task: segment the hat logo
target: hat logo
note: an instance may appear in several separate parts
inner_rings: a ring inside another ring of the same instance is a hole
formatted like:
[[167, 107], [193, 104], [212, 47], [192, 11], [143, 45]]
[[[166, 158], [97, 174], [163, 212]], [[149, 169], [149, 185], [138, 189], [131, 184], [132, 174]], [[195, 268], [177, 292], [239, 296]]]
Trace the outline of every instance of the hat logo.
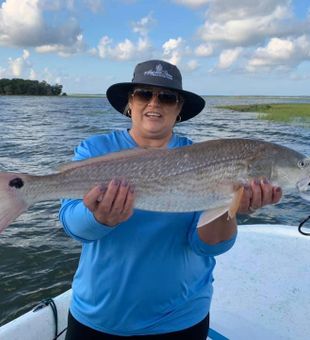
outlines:
[[161, 64], [157, 64], [159, 65], [156, 65], [155, 70], [153, 70], [145, 71], [144, 74], [145, 75], [157, 77], [167, 78], [165, 79], [173, 80], [173, 76], [166, 70], [164, 70], [162, 65]]

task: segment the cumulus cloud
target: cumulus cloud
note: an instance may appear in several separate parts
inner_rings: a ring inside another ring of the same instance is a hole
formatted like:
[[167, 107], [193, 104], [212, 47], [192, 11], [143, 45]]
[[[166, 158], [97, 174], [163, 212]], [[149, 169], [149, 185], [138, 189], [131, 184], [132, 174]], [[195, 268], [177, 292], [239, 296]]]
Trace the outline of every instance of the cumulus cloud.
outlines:
[[248, 61], [247, 66], [247, 70], [252, 71], [256, 71], [260, 69], [270, 70], [276, 68], [289, 68], [297, 65], [303, 61], [306, 60], [310, 61], [310, 36], [302, 35], [295, 39], [291, 38], [284, 39], [276, 38], [272, 38], [265, 47], [260, 47], [256, 49], [252, 58]]
[[27, 69], [29, 70], [31, 67], [31, 63], [29, 62], [29, 58], [30, 54], [28, 50], [24, 50], [22, 56], [15, 59], [9, 58], [8, 62], [9, 66], [8, 70], [8, 74], [14, 77], [20, 77], [25, 74]]
[[149, 42], [147, 38], [140, 37], [137, 42], [133, 42], [127, 38], [120, 42], [116, 44], [113, 43], [113, 39], [107, 36], [103, 36], [100, 40], [98, 44], [97, 48], [91, 50], [90, 53], [94, 55], [98, 55], [101, 59], [108, 58], [121, 61], [134, 59], [138, 57], [141, 58], [142, 55], [146, 55], [151, 47]]
[[35, 72], [33, 68], [31, 68], [29, 74], [29, 79], [32, 80], [36, 80], [38, 76], [36, 72]]
[[194, 52], [196, 56], [201, 57], [206, 57], [211, 56], [214, 50], [212, 45], [210, 44], [199, 44], [201, 45], [197, 46]]
[[207, 15], [207, 19], [212, 21], [219, 22], [223, 23], [232, 20], [241, 20], [250, 18], [261, 17], [267, 17], [272, 14], [275, 19], [280, 19], [284, 17], [290, 17], [292, 13], [291, 4], [291, 0], [258, 0], [260, 1], [252, 0], [218, 0], [214, 1], [211, 1], [208, 7]]
[[44, 80], [50, 83], [58, 83], [58, 76], [51, 72], [47, 67], [42, 70], [35, 70], [31, 61], [30, 62], [31, 56], [30, 52], [26, 49], [24, 49], [21, 56], [14, 58], [8, 58], [7, 65], [4, 67], [0, 67], [0, 78], [20, 78], [34, 80]]
[[204, 23], [197, 29], [197, 37], [202, 41], [192, 52], [192, 56], [201, 58], [218, 57], [216, 69], [225, 69], [232, 68], [238, 65], [238, 69], [242, 68], [252, 72], [262, 70], [288, 69], [310, 59], [309, 58], [310, 15], [302, 19], [297, 19], [295, 15], [291, 0], [174, 0], [175, 3], [193, 8], [200, 11], [205, 10]]
[[67, 57], [73, 54], [84, 51], [85, 47], [84, 39], [82, 34], [80, 34], [76, 36], [76, 40], [74, 42], [73, 40], [71, 44], [63, 44], [59, 43], [51, 44], [47, 44], [36, 47], [36, 51], [39, 53], [56, 53], [61, 56], [63, 57]]
[[[37, 47], [39, 52], [43, 52], [50, 51], [64, 53], [74, 53], [79, 51], [82, 47], [82, 39], [81, 30], [76, 19], [72, 18], [67, 18], [64, 22], [54, 26], [49, 25], [45, 22], [43, 9], [53, 4], [51, 3], [43, 3], [38, 0], [26, 0], [22, 1], [16, 0], [7, 0], [2, 3], [0, 10], [0, 44], [8, 46], [27, 47]], [[66, 1], [67, 6], [70, 6], [70, 1]], [[72, 7], [74, 2], [71, 2]]]
[[110, 45], [112, 44], [112, 39], [107, 36], [103, 36], [100, 40], [98, 44], [97, 49], [93, 49], [92, 52], [95, 56], [96, 52], [100, 58], [105, 58], [109, 56], [111, 49]]
[[148, 36], [148, 35], [150, 28], [155, 22], [155, 21], [150, 13], [148, 16], [142, 18], [137, 22], [133, 22], [132, 24], [133, 28], [133, 32], [137, 33], [144, 37]]
[[26, 46], [30, 45], [32, 41], [34, 44], [39, 42], [40, 31], [43, 27], [43, 22], [41, 14], [38, 8], [38, 0], [29, 0], [20, 2], [16, 0], [8, 0], [3, 2], [0, 9], [0, 43], [9, 45]]
[[242, 51], [242, 48], [238, 47], [239, 48], [225, 50], [220, 53], [219, 59], [218, 68], [222, 69], [226, 69], [233, 65], [236, 62]]
[[207, 42], [218, 42], [225, 46], [249, 46], [254, 45], [260, 42], [265, 38], [271, 36], [287, 33], [287, 27], [282, 24], [291, 17], [290, 0], [263, 0], [259, 2], [251, 0], [247, 1], [232, 1], [236, 3], [232, 6], [231, 1], [224, 0], [220, 0], [214, 2], [210, 5], [205, 23], [199, 30], [199, 35], [201, 39]]
[[180, 63], [182, 56], [183, 52], [182, 50], [183, 40], [180, 36], [176, 39], [170, 39], [163, 44], [162, 46], [164, 59], [171, 63], [176, 65]]
[[139, 38], [137, 43], [134, 43], [128, 39], [126, 39], [122, 42], [118, 43], [114, 48], [110, 50], [110, 56], [114, 58], [114, 59], [123, 60], [129, 60], [141, 55], [147, 51], [149, 45], [148, 40], [141, 38]]
[[45, 67], [43, 70], [42, 75], [42, 77], [46, 82], [51, 83], [57, 83], [53, 80], [55, 80], [55, 76], [53, 74], [48, 68], [49, 67]]
[[133, 32], [139, 34], [137, 41], [133, 41], [127, 38], [120, 42], [114, 43], [113, 39], [106, 35], [101, 38], [96, 48], [91, 49], [90, 52], [92, 55], [96, 55], [103, 59], [108, 58], [121, 61], [128, 60], [132, 60], [137, 58], [148, 57], [150, 54], [151, 48], [151, 44], [148, 37], [149, 28], [153, 21], [152, 16], [148, 15], [137, 22], [132, 22]]

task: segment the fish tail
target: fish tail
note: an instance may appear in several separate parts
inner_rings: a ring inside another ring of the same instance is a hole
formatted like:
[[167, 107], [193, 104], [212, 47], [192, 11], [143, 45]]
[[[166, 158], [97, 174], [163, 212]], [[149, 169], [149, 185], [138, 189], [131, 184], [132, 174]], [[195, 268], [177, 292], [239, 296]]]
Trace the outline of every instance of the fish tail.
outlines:
[[4, 172], [0, 174], [0, 233], [22, 213], [27, 210], [30, 205], [26, 200], [23, 193], [23, 188], [28, 177], [30, 176], [13, 173], [8, 173]]

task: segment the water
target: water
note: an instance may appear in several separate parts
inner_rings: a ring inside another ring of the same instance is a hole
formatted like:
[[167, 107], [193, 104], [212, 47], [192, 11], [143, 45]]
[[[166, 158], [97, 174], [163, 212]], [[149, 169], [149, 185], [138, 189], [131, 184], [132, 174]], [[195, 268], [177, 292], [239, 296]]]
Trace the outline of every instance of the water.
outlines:
[[[75, 146], [83, 139], [92, 134], [106, 133], [114, 129], [128, 128], [130, 124], [129, 119], [113, 111], [105, 98], [36, 97], [0, 97], [0, 171], [16, 171], [37, 174], [46, 174], [56, 169], [60, 164], [70, 161]], [[78, 262], [80, 247], [79, 243], [66, 236], [58, 220], [59, 202], [39, 203], [23, 215], [0, 235], [0, 325], [1, 325], [29, 310], [41, 300], [48, 297], [52, 297], [70, 288], [72, 278]], [[238, 113], [216, 109], [215, 105], [269, 102], [310, 102], [310, 98], [283, 98], [249, 97], [245, 98], [229, 97], [207, 97], [207, 106], [201, 114], [188, 122], [179, 124], [175, 130], [181, 134], [187, 135], [195, 141], [217, 138], [232, 137], [252, 137], [280, 143], [309, 155], [310, 128], [302, 125], [293, 125], [257, 120], [256, 113]], [[267, 207], [250, 217], [240, 217], [240, 223], [277, 223], [295, 225], [310, 213], [305, 203], [298, 196], [290, 195], [275, 207]]]

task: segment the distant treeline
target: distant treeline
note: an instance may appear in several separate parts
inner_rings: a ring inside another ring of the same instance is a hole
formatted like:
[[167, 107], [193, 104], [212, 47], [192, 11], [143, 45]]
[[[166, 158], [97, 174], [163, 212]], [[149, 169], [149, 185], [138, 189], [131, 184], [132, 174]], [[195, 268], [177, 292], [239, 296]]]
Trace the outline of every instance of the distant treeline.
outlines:
[[39, 95], [56, 96], [61, 94], [62, 90], [62, 85], [57, 84], [52, 86], [45, 81], [40, 82], [36, 80], [28, 80], [16, 78], [12, 79], [8, 79], [2, 78], [4, 79], [0, 79], [0, 95]]

